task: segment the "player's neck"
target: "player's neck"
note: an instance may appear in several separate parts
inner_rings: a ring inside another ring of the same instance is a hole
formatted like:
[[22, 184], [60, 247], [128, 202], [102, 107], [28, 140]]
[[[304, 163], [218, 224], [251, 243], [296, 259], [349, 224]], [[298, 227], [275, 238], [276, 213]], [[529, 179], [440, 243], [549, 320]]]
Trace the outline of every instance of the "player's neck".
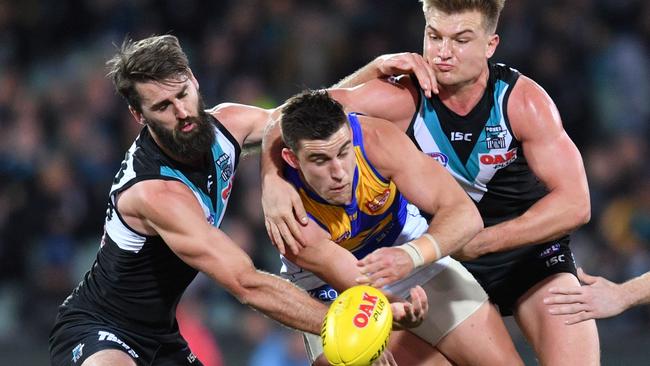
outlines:
[[461, 116], [467, 115], [480, 101], [486, 89], [489, 76], [489, 70], [486, 66], [478, 77], [464, 83], [447, 86], [441, 85], [439, 96], [444, 105], [455, 113]]

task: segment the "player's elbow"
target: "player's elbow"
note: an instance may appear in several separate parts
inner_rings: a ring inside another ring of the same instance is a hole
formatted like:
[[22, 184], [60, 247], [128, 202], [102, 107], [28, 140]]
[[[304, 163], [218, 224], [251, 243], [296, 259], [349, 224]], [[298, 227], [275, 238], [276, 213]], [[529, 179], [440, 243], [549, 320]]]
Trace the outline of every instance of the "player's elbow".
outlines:
[[231, 292], [241, 304], [249, 306], [258, 310], [265, 299], [277, 292], [277, 288], [284, 279], [266, 272], [253, 268], [241, 273], [237, 276], [235, 285], [231, 290]]
[[478, 210], [474, 204], [468, 205], [465, 223], [466, 230], [470, 231], [471, 237], [472, 237], [479, 233], [484, 227], [483, 221]]
[[591, 208], [590, 203], [588, 199], [587, 199], [582, 202], [576, 205], [574, 209], [574, 214], [575, 220], [574, 218], [575, 229], [586, 224], [590, 221], [591, 217]]
[[252, 302], [261, 281], [257, 280], [257, 277], [261, 275], [256, 269], [252, 268], [250, 270], [242, 271], [236, 274], [229, 283], [225, 284], [230, 293], [241, 303], [245, 305], [251, 305]]
[[591, 215], [591, 208], [590, 203], [588, 198], [583, 199], [574, 199], [572, 204], [564, 206], [566, 207], [564, 214], [564, 219], [561, 220], [566, 227], [566, 231], [569, 232], [576, 230], [590, 221]]

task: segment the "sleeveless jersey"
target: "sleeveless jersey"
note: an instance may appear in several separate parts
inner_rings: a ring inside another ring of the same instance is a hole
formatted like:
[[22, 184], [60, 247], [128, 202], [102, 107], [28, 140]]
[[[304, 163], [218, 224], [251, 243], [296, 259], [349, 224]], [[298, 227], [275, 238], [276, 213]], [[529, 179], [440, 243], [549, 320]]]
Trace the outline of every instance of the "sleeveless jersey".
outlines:
[[115, 207], [117, 195], [136, 183], [151, 179], [180, 181], [192, 191], [203, 210], [206, 221], [216, 227], [221, 223], [232, 186], [233, 177], [240, 153], [240, 146], [228, 131], [215, 119], [210, 116], [214, 124], [216, 138], [211, 150], [210, 161], [206, 162], [207, 168], [194, 168], [175, 161], [165, 155], [155, 143], [147, 128], [143, 129], [128, 151], [110, 190], [109, 201], [101, 247], [92, 268], [62, 306], [62, 310], [81, 311], [115, 325], [161, 339], [173, 339], [179, 335], [175, 317], [176, 307], [184, 291], [198, 272], [178, 258], [159, 236], [145, 235], [128, 226]]
[[[383, 177], [367, 159], [364, 149], [361, 127], [356, 114], [352, 113], [347, 116], [351, 128], [356, 164], [352, 185], [352, 199], [349, 205], [335, 205], [329, 204], [304, 184], [298, 171], [285, 165], [285, 176], [297, 189], [309, 217], [330, 234], [333, 241], [352, 252], [359, 259], [381, 247], [388, 247], [413, 238], [407, 236], [404, 240], [400, 238], [410, 232], [416, 237], [422, 234], [428, 226], [426, 221], [415, 207], [408, 204], [393, 182]], [[308, 291], [325, 283], [311, 273], [303, 270], [282, 256], [283, 266], [281, 273]]]
[[520, 75], [518, 71], [501, 64], [489, 64], [489, 83], [480, 101], [466, 116], [459, 116], [444, 105], [436, 94], [428, 100], [420, 88], [417, 110], [407, 130], [407, 134], [421, 150], [440, 162], [454, 177], [475, 202], [486, 226], [491, 226], [520, 215], [541, 198], [547, 194], [547, 190], [531, 171], [523, 154], [521, 143], [514, 137], [507, 114], [507, 105], [509, 96]]

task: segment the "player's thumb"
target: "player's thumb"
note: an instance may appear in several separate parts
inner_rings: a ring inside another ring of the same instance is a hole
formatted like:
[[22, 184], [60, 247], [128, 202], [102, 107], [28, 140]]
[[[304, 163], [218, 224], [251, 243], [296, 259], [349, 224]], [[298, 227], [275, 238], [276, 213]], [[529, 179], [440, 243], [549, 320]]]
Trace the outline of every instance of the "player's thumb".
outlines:
[[580, 266], [577, 271], [578, 275], [578, 279], [583, 283], [589, 285], [590, 285], [596, 282], [597, 278], [597, 277], [586, 274], [583, 269]]
[[302, 203], [302, 202], [298, 196], [298, 199], [294, 199], [292, 200], [292, 204], [296, 218], [303, 226], [307, 225], [308, 221], [307, 213], [306, 212]]

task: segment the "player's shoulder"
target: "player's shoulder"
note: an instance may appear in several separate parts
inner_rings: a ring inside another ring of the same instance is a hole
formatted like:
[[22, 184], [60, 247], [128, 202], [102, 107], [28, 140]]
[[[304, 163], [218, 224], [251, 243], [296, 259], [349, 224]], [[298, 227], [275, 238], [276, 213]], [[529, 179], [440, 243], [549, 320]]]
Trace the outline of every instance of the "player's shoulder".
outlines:
[[384, 119], [366, 116], [359, 116], [359, 120], [363, 137], [363, 145], [367, 156], [373, 164], [382, 165], [393, 156], [394, 151], [400, 151], [400, 149], [410, 142], [404, 133], [393, 123]]
[[206, 111], [211, 115], [225, 125], [236, 123], [246, 118], [246, 114], [253, 112], [253, 107], [241, 104], [228, 102], [224, 102], [217, 105]]
[[382, 138], [384, 139], [389, 138], [395, 133], [401, 133], [401, 131], [391, 122], [385, 119], [381, 118], [359, 114], [357, 115], [363, 136], [364, 142], [371, 139]]
[[529, 77], [524, 75], [520, 75], [517, 82], [513, 88], [510, 97], [510, 104], [518, 105], [529, 108], [541, 103], [553, 103], [552, 99], [542, 86]]
[[507, 109], [508, 116], [516, 136], [520, 139], [531, 134], [534, 134], [541, 129], [548, 131], [552, 129], [562, 129], [562, 125], [558, 110], [550, 95], [546, 92], [542, 86], [527, 76], [522, 75], [514, 87], [509, 98]]
[[245, 142], [258, 142], [261, 138], [261, 132], [271, 117], [275, 109], [266, 109], [249, 105], [228, 102], [222, 103], [207, 111], [220, 122], [236, 140], [241, 145]]
[[190, 197], [191, 193], [188, 187], [183, 183], [177, 180], [157, 179], [147, 179], [136, 183], [124, 191], [120, 195], [120, 207], [129, 207], [135, 211], [146, 211], [154, 207], [163, 206], [168, 203], [173, 203], [173, 201], [182, 197]]

